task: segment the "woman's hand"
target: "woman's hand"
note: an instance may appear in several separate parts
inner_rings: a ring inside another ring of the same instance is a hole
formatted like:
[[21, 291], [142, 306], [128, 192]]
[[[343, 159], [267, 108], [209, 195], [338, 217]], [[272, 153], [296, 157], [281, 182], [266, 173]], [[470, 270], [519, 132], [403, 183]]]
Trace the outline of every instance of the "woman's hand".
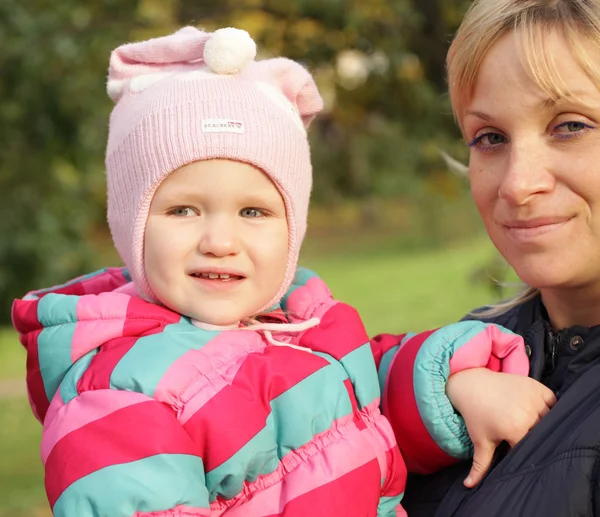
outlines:
[[475, 368], [462, 371], [452, 375], [447, 382], [446, 392], [454, 407], [463, 417], [474, 447], [473, 465], [470, 472], [463, 484], [468, 488], [472, 488], [480, 482], [490, 467], [495, 449], [501, 442], [506, 441], [513, 447], [545, 416], [556, 402], [556, 398], [553, 392], [538, 381], [524, 376], [494, 372], [484, 368]]

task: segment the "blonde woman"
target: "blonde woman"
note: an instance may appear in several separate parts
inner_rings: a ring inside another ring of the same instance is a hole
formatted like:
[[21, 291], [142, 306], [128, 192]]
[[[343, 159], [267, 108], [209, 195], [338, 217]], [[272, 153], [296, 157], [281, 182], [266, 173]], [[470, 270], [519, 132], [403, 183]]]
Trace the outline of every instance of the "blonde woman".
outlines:
[[463, 481], [470, 465], [459, 465], [432, 476], [410, 478], [405, 505], [410, 517], [434, 516], [520, 516], [535, 517], [600, 515], [600, 0], [474, 0], [450, 48], [447, 61], [450, 94], [454, 113], [470, 152], [469, 176], [473, 196], [492, 242], [528, 287], [521, 295], [507, 303], [475, 312], [468, 317], [498, 323], [524, 336], [530, 358], [530, 376], [552, 390], [558, 398], [557, 404], [517, 445], [504, 454], [497, 454], [492, 470], [476, 488], [464, 488]]

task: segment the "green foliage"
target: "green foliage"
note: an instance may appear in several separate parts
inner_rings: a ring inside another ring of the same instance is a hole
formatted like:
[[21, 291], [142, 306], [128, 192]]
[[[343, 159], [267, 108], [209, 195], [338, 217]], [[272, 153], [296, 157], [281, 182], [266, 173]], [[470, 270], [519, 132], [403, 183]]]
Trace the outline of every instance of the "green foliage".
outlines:
[[[315, 202], [329, 204], [340, 199], [360, 199], [364, 204], [364, 219], [373, 223], [379, 220], [377, 200], [383, 196], [418, 200], [424, 208], [422, 227], [429, 227], [437, 205], [449, 197], [447, 183], [439, 180], [446, 172], [438, 150], [445, 149], [458, 157], [458, 135], [453, 123], [443, 81], [443, 61], [448, 40], [466, 6], [466, 0], [327, 0], [223, 0], [219, 2], [185, 2], [177, 0], [28, 0], [3, 0], [0, 4], [0, 146], [0, 322], [8, 322], [11, 301], [31, 289], [58, 283], [96, 267], [111, 245], [105, 220], [105, 194], [103, 158], [111, 103], [105, 92], [105, 78], [110, 50], [123, 42], [163, 35], [186, 23], [211, 29], [231, 25], [247, 29], [259, 43], [261, 56], [282, 54], [305, 63], [314, 74], [326, 101], [326, 111], [314, 124], [311, 132], [315, 171]], [[466, 189], [466, 185], [456, 182], [449, 190]]]
[[[83, 2], [71, 0], [58, 2], [5, 0], [0, 5], [0, 18], [3, 22], [0, 32], [0, 66], [3, 70], [0, 82], [0, 140], [3, 150], [0, 165], [0, 265], [0, 319], [6, 322], [12, 298], [23, 295], [25, 290], [41, 284], [51, 283], [87, 269], [93, 253], [87, 242], [91, 231], [104, 217], [104, 191], [102, 165], [102, 155], [106, 139], [106, 123], [109, 107], [104, 90], [104, 72], [108, 53], [115, 40], [111, 27], [109, 12], [116, 2], [89, 5]], [[129, 18], [127, 8], [119, 7], [125, 18]]]

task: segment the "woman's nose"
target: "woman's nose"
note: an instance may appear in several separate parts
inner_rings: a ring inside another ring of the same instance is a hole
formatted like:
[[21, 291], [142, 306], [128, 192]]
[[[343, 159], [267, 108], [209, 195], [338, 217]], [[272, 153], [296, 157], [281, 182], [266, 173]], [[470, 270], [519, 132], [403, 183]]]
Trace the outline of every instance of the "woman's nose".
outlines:
[[555, 178], [551, 171], [546, 165], [545, 158], [547, 154], [531, 148], [531, 144], [524, 145], [513, 145], [510, 150], [506, 169], [500, 184], [499, 197], [513, 205], [522, 206], [537, 194], [549, 192], [554, 188]]

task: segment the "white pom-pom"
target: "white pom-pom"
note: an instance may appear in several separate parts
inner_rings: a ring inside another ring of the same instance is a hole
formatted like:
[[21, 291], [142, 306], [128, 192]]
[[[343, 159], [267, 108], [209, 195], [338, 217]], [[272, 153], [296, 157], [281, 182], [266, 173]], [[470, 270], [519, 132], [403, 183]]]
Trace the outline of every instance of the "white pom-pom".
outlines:
[[236, 74], [251, 62], [256, 57], [256, 44], [247, 32], [243, 30], [234, 28], [223, 28], [214, 32], [205, 45], [204, 52], [204, 61], [211, 71], [218, 74]]

